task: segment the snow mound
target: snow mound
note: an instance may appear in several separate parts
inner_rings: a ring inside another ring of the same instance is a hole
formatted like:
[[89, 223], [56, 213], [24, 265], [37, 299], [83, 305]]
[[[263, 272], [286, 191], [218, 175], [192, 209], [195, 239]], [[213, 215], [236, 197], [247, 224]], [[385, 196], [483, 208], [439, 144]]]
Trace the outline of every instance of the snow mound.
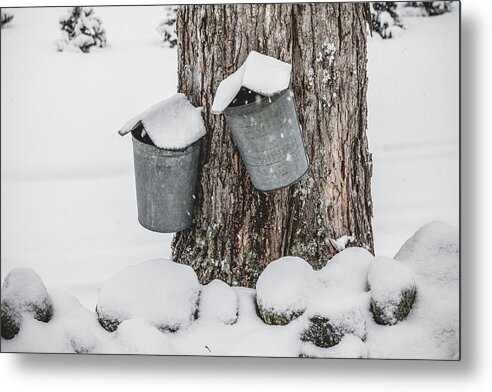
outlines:
[[107, 333], [102, 329], [97, 321], [95, 313], [84, 308], [77, 299], [63, 292], [57, 292], [53, 297], [53, 302], [54, 316], [50, 323], [55, 330], [60, 332], [52, 334], [59, 337], [58, 345], [65, 348], [63, 351], [79, 353], [90, 353], [95, 352], [98, 345]]
[[49, 323], [41, 322], [31, 317], [26, 317], [23, 321], [22, 328], [14, 339], [7, 341], [2, 341], [2, 351], [12, 352], [77, 353], [89, 353], [98, 352], [98, 346], [110, 334], [100, 327], [95, 313], [84, 308], [78, 300], [62, 292], [56, 290], [50, 291], [53, 310], [53, 315]]
[[300, 356], [310, 358], [367, 358], [368, 354], [366, 346], [362, 340], [356, 336], [351, 334], [345, 334], [337, 345], [327, 348], [320, 348], [309, 342], [302, 343]]
[[237, 71], [222, 81], [217, 90], [212, 107], [212, 113], [216, 114], [220, 114], [226, 109], [236, 96], [241, 88], [244, 87], [264, 96], [271, 96], [289, 87], [292, 67], [290, 64], [281, 61], [272, 57], [261, 54], [255, 51], [251, 51], [245, 61]]
[[28, 315], [42, 322], [47, 322], [51, 319], [53, 312], [52, 307], [52, 303], [45, 286], [40, 278], [32, 268], [16, 268], [11, 271], [5, 279], [1, 289], [1, 334], [4, 339], [11, 339], [19, 332], [24, 316]]
[[456, 227], [443, 222], [432, 222], [420, 228], [410, 239], [409, 238], [397, 253], [395, 259], [399, 260], [407, 266], [415, 273], [419, 275], [420, 279], [429, 284], [436, 285], [454, 285], [457, 289], [459, 282], [459, 233]]
[[369, 264], [375, 258], [370, 252], [363, 248], [356, 247], [352, 247], [344, 250], [335, 255], [327, 264], [324, 268], [316, 272], [317, 278], [323, 286], [334, 291], [338, 294], [346, 292], [362, 292], [368, 290], [367, 275]]
[[388, 257], [382, 256], [378, 256], [370, 263], [368, 274], [368, 279], [372, 298], [380, 301], [384, 301], [389, 298], [393, 297], [402, 291], [415, 287], [415, 281], [412, 273], [409, 268], [408, 268], [401, 263]]
[[118, 352], [128, 354], [140, 354], [155, 355], [172, 354], [167, 336], [154, 327], [150, 325], [145, 321], [140, 319], [131, 319], [121, 323], [114, 335], [113, 345], [115, 346], [113, 349], [117, 348]]
[[105, 283], [101, 289], [96, 309], [100, 323], [106, 329], [111, 332], [117, 329], [119, 324], [127, 319], [140, 318], [159, 329], [173, 331], [186, 327], [193, 321], [196, 312], [200, 288], [196, 274], [190, 267], [164, 259], [157, 259], [141, 263], [127, 268], [118, 273]]
[[311, 266], [304, 260], [298, 257], [287, 256], [274, 261], [267, 266], [258, 279], [256, 287], [257, 299], [257, 304], [260, 316], [267, 324], [286, 324], [297, 317], [305, 311], [309, 300], [314, 283], [314, 272]]
[[371, 330], [366, 341], [366, 345], [368, 348], [368, 358], [389, 359], [452, 359], [452, 356], [444, 355], [440, 347], [436, 345], [432, 339], [427, 326], [421, 322], [410, 322], [407, 320], [390, 327], [380, 326]]
[[387, 325], [393, 325], [406, 318], [412, 307], [416, 293], [416, 285], [412, 271], [396, 260], [382, 256], [374, 258], [369, 267], [368, 276], [369, 285], [371, 290], [371, 309], [374, 315], [374, 319], [377, 323]]
[[439, 350], [438, 358], [459, 358], [459, 242], [459, 233], [457, 227], [441, 222], [432, 222], [419, 229], [402, 247], [394, 257], [414, 272], [417, 281], [418, 293], [413, 312], [418, 320], [424, 325], [430, 339]]
[[231, 287], [221, 280], [215, 279], [203, 287], [200, 295], [199, 310], [199, 318], [210, 320], [217, 320], [225, 324], [233, 324], [237, 321], [238, 307], [238, 298], [236, 293]]
[[181, 150], [186, 148], [204, 136], [206, 132], [201, 113], [202, 108], [193, 106], [184, 94], [179, 93], [154, 105], [139, 115], [129, 120], [118, 133], [122, 136], [136, 129], [140, 122], [143, 126], [145, 131], [156, 146], [160, 148], [171, 150]]

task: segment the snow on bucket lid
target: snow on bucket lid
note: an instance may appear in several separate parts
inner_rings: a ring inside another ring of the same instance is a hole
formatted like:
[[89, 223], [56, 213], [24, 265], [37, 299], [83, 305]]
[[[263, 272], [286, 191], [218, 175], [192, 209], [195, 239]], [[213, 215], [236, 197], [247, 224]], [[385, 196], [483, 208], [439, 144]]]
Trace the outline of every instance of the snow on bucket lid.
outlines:
[[149, 137], [156, 146], [163, 149], [174, 150], [184, 149], [198, 140], [206, 134], [205, 128], [201, 114], [202, 107], [194, 107], [183, 93], [179, 93], [154, 105], [139, 115], [129, 120], [121, 129], [118, 133], [123, 136], [137, 128], [139, 124], [142, 124]]
[[238, 70], [229, 76], [221, 82], [217, 90], [211, 110], [213, 114], [220, 114], [228, 107], [242, 87], [247, 88], [259, 94], [267, 96], [271, 96], [289, 87], [292, 67], [291, 64], [286, 63], [272, 57], [261, 54], [255, 51], [251, 51], [245, 61]]

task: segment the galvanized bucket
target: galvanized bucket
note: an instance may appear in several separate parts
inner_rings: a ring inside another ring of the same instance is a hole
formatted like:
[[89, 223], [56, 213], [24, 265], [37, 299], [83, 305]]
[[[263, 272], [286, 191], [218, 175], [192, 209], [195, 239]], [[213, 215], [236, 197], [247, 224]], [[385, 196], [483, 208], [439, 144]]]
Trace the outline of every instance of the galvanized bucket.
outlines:
[[288, 186], [299, 180], [307, 171], [309, 163], [304, 148], [297, 116], [293, 92], [290, 87], [270, 97], [264, 97], [253, 102], [238, 106], [230, 106], [224, 110], [225, 118], [255, 188], [261, 191], [267, 192], [277, 190]]
[[191, 226], [192, 220], [198, 174], [198, 166], [200, 154], [201, 139], [191, 145], [184, 150], [180, 151], [162, 149], [145, 143], [132, 136], [133, 144], [138, 214], [138, 221], [144, 227], [150, 230], [163, 233], [177, 232]]

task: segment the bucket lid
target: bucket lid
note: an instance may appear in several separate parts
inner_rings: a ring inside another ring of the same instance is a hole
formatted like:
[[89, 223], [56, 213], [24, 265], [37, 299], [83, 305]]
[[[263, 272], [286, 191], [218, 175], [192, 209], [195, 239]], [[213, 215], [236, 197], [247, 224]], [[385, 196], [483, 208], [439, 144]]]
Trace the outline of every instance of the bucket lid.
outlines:
[[205, 127], [201, 113], [202, 108], [193, 106], [184, 94], [179, 93], [154, 105], [140, 114], [129, 120], [121, 129], [118, 133], [123, 136], [135, 130], [141, 124], [153, 143], [160, 148], [170, 150], [183, 150], [203, 137], [206, 133]]
[[217, 90], [211, 110], [212, 114], [220, 114], [229, 106], [242, 87], [249, 89], [259, 94], [269, 97], [289, 87], [292, 67], [291, 64], [286, 63], [272, 57], [261, 54], [255, 51], [251, 51], [245, 61], [238, 70], [222, 81]]

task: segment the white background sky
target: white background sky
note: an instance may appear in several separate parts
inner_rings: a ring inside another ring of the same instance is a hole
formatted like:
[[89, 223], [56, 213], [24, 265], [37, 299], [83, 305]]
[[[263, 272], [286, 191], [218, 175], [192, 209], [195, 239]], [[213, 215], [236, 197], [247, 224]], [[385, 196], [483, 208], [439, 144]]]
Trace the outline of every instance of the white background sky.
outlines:
[[[122, 391], [153, 389], [202, 390], [252, 390], [265, 389], [286, 391], [317, 388], [374, 391], [384, 388], [402, 391], [429, 390], [482, 390], [491, 383], [490, 367], [492, 351], [489, 327], [492, 323], [492, 316], [484, 309], [490, 309], [492, 262], [485, 257], [489, 247], [492, 189], [489, 170], [492, 166], [490, 150], [492, 139], [490, 135], [490, 120], [490, 85], [491, 53], [486, 49], [491, 47], [489, 28], [491, 7], [488, 1], [464, 0], [463, 5], [462, 78], [463, 87], [462, 98], [462, 298], [463, 341], [461, 363], [451, 363], [416, 361], [384, 361], [259, 359], [148, 357], [49, 355], [0, 355], [1, 382], [3, 390], [19, 389], [88, 391], [112, 388]], [[70, 5], [74, 2], [25, 2], [1, 1], [1, 7], [20, 5]], [[91, 4], [108, 4], [108, 2], [93, 0]], [[130, 1], [119, 1], [118, 4], [135, 4]], [[145, 1], [149, 4], [158, 4], [163, 2]]]

